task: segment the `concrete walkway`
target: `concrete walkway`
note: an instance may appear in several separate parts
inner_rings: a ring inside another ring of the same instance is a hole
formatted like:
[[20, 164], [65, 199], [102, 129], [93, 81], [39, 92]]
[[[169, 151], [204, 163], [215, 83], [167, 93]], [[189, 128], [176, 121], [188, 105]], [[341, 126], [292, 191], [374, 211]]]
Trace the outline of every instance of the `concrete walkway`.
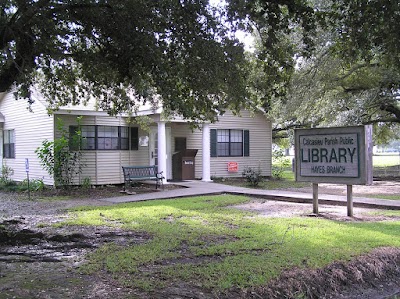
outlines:
[[[255, 189], [225, 185], [212, 182], [195, 181], [174, 182], [174, 184], [185, 188], [171, 189], [149, 193], [130, 195], [126, 195], [118, 197], [99, 199], [103, 201], [114, 203], [122, 203], [161, 199], [168, 199], [186, 197], [208, 195], [228, 194], [241, 195], [266, 199], [270, 200], [285, 201], [303, 203], [308, 203], [312, 204], [312, 194], [300, 192], [292, 192], [280, 190], [267, 190]], [[372, 198], [353, 197], [353, 203], [354, 207], [364, 207], [386, 209], [400, 210], [400, 200], [388, 200]], [[319, 203], [333, 205], [346, 205], [347, 200], [345, 196], [335, 195], [319, 194]]]

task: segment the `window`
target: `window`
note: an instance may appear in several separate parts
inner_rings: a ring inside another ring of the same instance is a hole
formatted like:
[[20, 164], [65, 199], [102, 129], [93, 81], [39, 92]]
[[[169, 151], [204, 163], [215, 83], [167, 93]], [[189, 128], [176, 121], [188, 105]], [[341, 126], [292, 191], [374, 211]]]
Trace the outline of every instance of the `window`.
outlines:
[[119, 148], [118, 142], [119, 140], [118, 127], [102, 126], [97, 126], [97, 149], [102, 150], [106, 149], [107, 150], [118, 150]]
[[[123, 150], [129, 150], [129, 128], [127, 127], [119, 127], [120, 145], [120, 149]], [[137, 129], [136, 127], [135, 129]]]
[[232, 157], [249, 156], [249, 130], [225, 129], [217, 130], [213, 129], [210, 131], [211, 137], [211, 157]]
[[[131, 150], [138, 150], [138, 128], [121, 127], [113, 126], [80, 126], [81, 133], [81, 143], [80, 145], [82, 150], [129, 150], [129, 138], [131, 135]], [[77, 126], [70, 126], [70, 143], [74, 138], [74, 134], [76, 136], [78, 128]], [[70, 144], [70, 148], [75, 150], [78, 148], [71, 143]]]
[[15, 131], [13, 130], [4, 130], [3, 143], [3, 154], [4, 158], [15, 158]]
[[96, 149], [96, 144], [95, 139], [96, 133], [95, 126], [81, 126], [81, 136], [82, 138], [81, 149], [92, 149], [92, 150]]

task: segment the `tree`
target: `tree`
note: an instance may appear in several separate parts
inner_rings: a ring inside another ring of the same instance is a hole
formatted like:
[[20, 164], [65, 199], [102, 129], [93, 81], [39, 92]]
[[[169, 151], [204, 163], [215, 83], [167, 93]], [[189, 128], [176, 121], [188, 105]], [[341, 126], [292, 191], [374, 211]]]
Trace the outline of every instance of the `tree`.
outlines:
[[251, 103], [268, 111], [271, 107], [272, 102], [285, 96], [291, 76], [293, 75], [298, 57], [310, 57], [314, 50], [314, 37], [318, 22], [319, 14], [307, 0], [278, 0], [274, 1], [252, 0], [229, 1], [228, 11], [229, 19], [239, 23], [245, 30], [252, 31], [257, 41], [257, 48], [255, 53], [249, 57], [250, 72], [248, 78], [248, 83], [252, 98]]
[[230, 35], [218, 19], [217, 12], [201, 0], [185, 1], [162, 0], [158, 1], [132, 0], [128, 1], [106, 0], [84, 0], [76, 1], [33, 0], [29, 1], [2, 1], [0, 24], [1, 55], [0, 60], [0, 92], [9, 91], [16, 83], [20, 97], [30, 99], [30, 88], [37, 84], [50, 102], [50, 107], [55, 108], [70, 102], [74, 104], [94, 96], [99, 100], [100, 107], [113, 114], [133, 110], [136, 104], [161, 101], [165, 109], [175, 111], [189, 118], [211, 118], [217, 109], [240, 107], [246, 94], [245, 81], [246, 71], [242, 45]]
[[327, 48], [313, 59], [303, 62], [292, 77], [288, 92], [286, 97], [275, 101], [269, 113], [276, 119], [275, 137], [287, 137], [287, 129], [302, 127], [337, 126], [369, 124], [375, 124], [375, 141], [379, 143], [387, 141], [398, 136], [395, 132], [400, 120], [385, 108], [389, 105], [396, 105], [398, 90], [388, 88], [388, 81], [393, 82], [399, 79], [399, 73], [394, 69], [371, 63], [361, 62], [350, 64], [337, 57], [328, 46]]
[[343, 57], [347, 57], [352, 60], [358, 60], [361, 58], [367, 61], [374, 61], [378, 57], [382, 64], [398, 68], [400, 65], [400, 35], [399, 31], [400, 27], [400, 4], [398, 1], [386, 0], [361, 0], [357, 1], [341, 0], [329, 2], [329, 15], [330, 26], [335, 29], [337, 49]]
[[[400, 123], [400, 105], [399, 100], [400, 78], [400, 4], [398, 1], [386, 0], [368, 0], [356, 1], [340, 0], [338, 1], [333, 1], [331, 7], [331, 25], [336, 28], [335, 53], [348, 62], [352, 62], [352, 68], [350, 68], [350, 74], [353, 78], [358, 75], [356, 71], [355, 75], [351, 70], [359, 70], [363, 71], [367, 68], [374, 72], [378, 69], [380, 77], [372, 95], [380, 100], [373, 102], [372, 108], [379, 107], [385, 117], [370, 120], [373, 122], [380, 122], [380, 121]], [[369, 85], [366, 89], [370, 90]]]
[[[228, 108], [235, 110], [252, 105], [247, 84], [248, 69], [242, 45], [234, 36], [235, 30], [242, 29], [251, 31], [256, 27], [265, 47], [260, 54], [264, 67], [272, 84], [269, 94], [282, 94], [281, 83], [287, 79], [285, 71], [291, 72], [293, 68], [292, 52], [277, 45], [278, 37], [289, 30], [293, 24], [299, 23], [306, 33], [312, 31], [313, 13], [305, 0], [256, 1], [240, 0], [229, 0], [226, 6], [219, 8], [210, 6], [207, 0], [156, 1], [136, 0], [119, 1], [115, 0], [7, 0], [1, 2], [0, 21], [0, 92], [9, 91], [16, 85], [19, 97], [31, 99], [30, 94], [32, 86], [38, 86], [48, 100], [51, 109], [69, 103], [76, 104], [94, 97], [99, 101], [99, 106], [112, 114], [134, 110], [138, 104], [149, 102], [155, 105], [162, 104], [166, 111], [173, 111], [193, 120], [213, 120], [216, 114]], [[305, 34], [305, 46], [310, 35]]]
[[[320, 21], [315, 31], [314, 50], [311, 56], [301, 57], [297, 60], [297, 67], [290, 78], [286, 93], [284, 97], [275, 98], [269, 110], [270, 115], [275, 118], [276, 126], [274, 130], [276, 138], [287, 137], [287, 129], [302, 127], [375, 124], [376, 142], [387, 142], [388, 138], [396, 137], [400, 121], [400, 109], [399, 100], [400, 80], [399, 47], [395, 46], [399, 41], [393, 41], [394, 35], [388, 34], [388, 26], [399, 26], [394, 20], [398, 20], [399, 10], [399, 5], [388, 1], [337, 1], [319, 0], [314, 2], [314, 10], [319, 11]], [[296, 40], [295, 31], [288, 34], [287, 38]]]

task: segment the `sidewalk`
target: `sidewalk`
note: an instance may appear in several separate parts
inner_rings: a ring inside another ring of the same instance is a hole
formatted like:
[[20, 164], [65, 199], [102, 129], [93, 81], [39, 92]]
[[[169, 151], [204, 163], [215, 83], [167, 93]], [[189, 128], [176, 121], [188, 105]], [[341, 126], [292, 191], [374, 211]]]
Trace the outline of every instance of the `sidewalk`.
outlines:
[[[102, 201], [113, 203], [122, 203], [161, 199], [168, 199], [186, 197], [208, 195], [228, 194], [241, 195], [253, 197], [264, 198], [270, 200], [304, 203], [308, 203], [312, 204], [312, 194], [300, 192], [292, 192], [281, 190], [269, 190], [253, 189], [249, 188], [232, 186], [211, 182], [206, 182], [194, 180], [192, 181], [174, 182], [174, 184], [185, 188], [160, 191], [152, 193], [148, 193], [100, 199]], [[396, 200], [388, 200], [372, 198], [353, 197], [353, 207], [360, 207], [400, 210], [400, 201]], [[335, 195], [319, 194], [319, 203], [331, 205], [346, 205], [347, 200], [346, 196]]]

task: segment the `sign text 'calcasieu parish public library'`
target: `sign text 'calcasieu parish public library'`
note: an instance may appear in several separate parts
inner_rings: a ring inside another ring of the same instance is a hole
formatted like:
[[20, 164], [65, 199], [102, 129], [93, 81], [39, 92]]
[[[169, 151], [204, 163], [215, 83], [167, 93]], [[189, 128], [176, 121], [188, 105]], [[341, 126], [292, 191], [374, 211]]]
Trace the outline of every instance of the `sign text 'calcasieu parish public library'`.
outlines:
[[370, 127], [358, 127], [329, 128], [315, 129], [300, 129], [295, 131], [296, 161], [296, 180], [301, 181], [355, 184], [368, 184], [372, 182], [372, 136]]

